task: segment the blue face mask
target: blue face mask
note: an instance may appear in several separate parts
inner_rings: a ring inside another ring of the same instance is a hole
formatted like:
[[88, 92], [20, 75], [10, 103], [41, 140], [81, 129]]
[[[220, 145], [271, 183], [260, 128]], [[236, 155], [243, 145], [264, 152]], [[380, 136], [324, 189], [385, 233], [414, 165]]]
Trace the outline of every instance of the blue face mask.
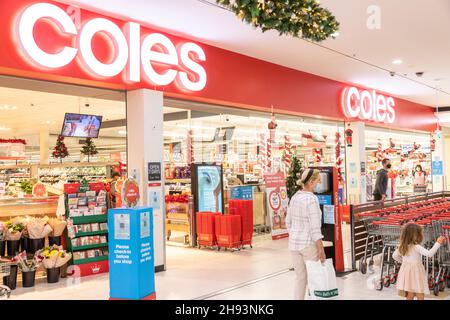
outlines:
[[319, 193], [323, 190], [321, 190], [321, 186], [319, 182], [315, 187], [314, 189], [314, 193]]

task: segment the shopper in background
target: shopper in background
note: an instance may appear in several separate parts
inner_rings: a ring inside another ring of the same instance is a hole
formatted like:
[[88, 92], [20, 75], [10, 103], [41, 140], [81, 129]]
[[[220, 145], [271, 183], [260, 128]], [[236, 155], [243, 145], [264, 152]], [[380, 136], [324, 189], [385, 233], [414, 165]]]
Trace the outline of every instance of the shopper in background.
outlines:
[[392, 166], [390, 160], [386, 158], [382, 160], [382, 164], [383, 168], [378, 171], [377, 174], [375, 186], [373, 196], [374, 194], [374, 201], [383, 201], [385, 200], [387, 196], [388, 179], [388, 173]]
[[116, 186], [117, 182], [120, 178], [120, 174], [118, 172], [114, 172], [112, 175], [112, 179], [113, 179], [110, 184], [111, 200], [111, 206], [112, 208], [116, 208], [116, 197], [117, 191]]
[[307, 283], [307, 274], [305, 262], [308, 260], [325, 262], [326, 257], [322, 241], [323, 236], [321, 232], [322, 218], [322, 214], [317, 196], [313, 193], [317, 185], [321, 182], [320, 173], [318, 170], [310, 169], [306, 169], [301, 176], [297, 183], [300, 189], [292, 198], [289, 205], [286, 220], [286, 224], [289, 234], [289, 249], [291, 252], [296, 276], [294, 296], [296, 300], [304, 300]]
[[445, 244], [446, 238], [441, 236], [429, 251], [420, 245], [423, 240], [423, 230], [421, 226], [413, 223], [409, 223], [403, 227], [400, 239], [400, 247], [394, 252], [393, 257], [397, 262], [402, 263], [398, 274], [397, 283], [397, 287], [400, 295], [406, 297], [407, 300], [413, 300], [415, 296], [419, 300], [424, 300], [424, 295], [430, 293], [428, 285], [427, 276], [425, 269], [422, 262], [422, 256], [430, 258], [434, 256], [441, 245]]

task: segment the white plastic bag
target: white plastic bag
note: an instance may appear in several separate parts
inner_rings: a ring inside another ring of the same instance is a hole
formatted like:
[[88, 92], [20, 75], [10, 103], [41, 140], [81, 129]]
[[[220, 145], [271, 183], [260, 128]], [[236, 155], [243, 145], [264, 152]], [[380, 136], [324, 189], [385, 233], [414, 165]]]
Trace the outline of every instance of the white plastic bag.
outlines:
[[310, 297], [314, 300], [323, 299], [329, 300], [330, 299], [334, 299], [338, 297], [338, 291], [336, 279], [335, 268], [334, 270], [332, 259], [327, 259], [323, 265], [320, 261], [305, 261], [307, 271], [308, 285]]

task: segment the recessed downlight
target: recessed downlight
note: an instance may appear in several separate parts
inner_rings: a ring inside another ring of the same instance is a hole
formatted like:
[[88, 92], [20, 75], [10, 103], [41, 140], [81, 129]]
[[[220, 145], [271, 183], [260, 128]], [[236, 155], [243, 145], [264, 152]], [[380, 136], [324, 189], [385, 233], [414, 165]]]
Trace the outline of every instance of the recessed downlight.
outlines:
[[403, 60], [401, 59], [396, 59], [392, 61], [392, 64], [397, 65], [399, 65], [403, 63]]

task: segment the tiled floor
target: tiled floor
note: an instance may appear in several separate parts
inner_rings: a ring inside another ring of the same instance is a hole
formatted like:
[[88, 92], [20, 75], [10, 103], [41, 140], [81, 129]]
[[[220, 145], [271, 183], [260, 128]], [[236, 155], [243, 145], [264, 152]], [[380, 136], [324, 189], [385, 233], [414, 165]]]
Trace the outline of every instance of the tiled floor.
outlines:
[[[271, 300], [292, 298], [294, 274], [288, 270], [291, 266], [291, 262], [286, 239], [275, 241], [265, 237], [257, 239], [253, 249], [248, 249], [237, 252], [219, 252], [206, 249], [199, 250], [171, 246], [167, 246], [167, 271], [156, 275], [157, 299], [194, 299], [198, 298], [217, 299], [267, 299]], [[57, 284], [48, 284], [43, 280], [36, 284], [35, 288], [26, 289], [18, 287], [13, 293], [11, 299], [61, 299], [65, 300], [76, 299], [108, 299], [108, 274], [82, 278], [81, 283], [75, 284], [66, 279]], [[363, 275], [358, 272], [354, 272], [342, 278], [338, 278], [338, 284], [340, 292], [340, 299], [402, 299], [396, 295], [395, 287], [386, 289], [381, 292], [368, 288], [367, 280], [376, 275]], [[448, 291], [441, 294], [437, 299], [450, 299]]]

